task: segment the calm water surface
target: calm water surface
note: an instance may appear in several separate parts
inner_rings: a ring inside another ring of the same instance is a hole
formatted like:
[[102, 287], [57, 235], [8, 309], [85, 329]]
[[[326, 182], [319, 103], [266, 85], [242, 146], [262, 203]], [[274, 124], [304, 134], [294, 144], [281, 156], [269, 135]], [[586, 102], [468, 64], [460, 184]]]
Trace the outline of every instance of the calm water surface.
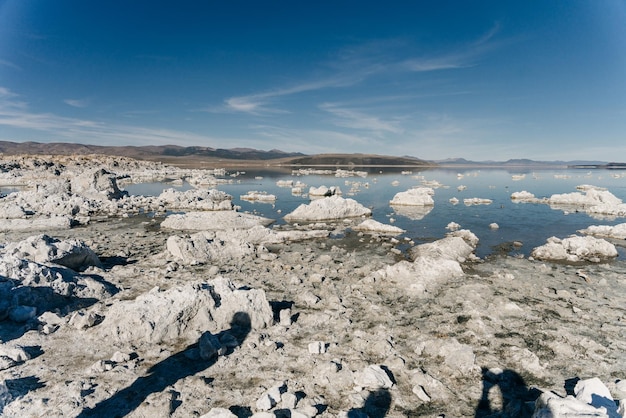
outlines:
[[[597, 220], [586, 214], [552, 209], [546, 204], [513, 203], [510, 198], [511, 193], [525, 190], [532, 193], [537, 197], [548, 197], [553, 194], [577, 192], [576, 186], [584, 184], [604, 187], [620, 199], [626, 202], [626, 172], [603, 170], [568, 170], [511, 171], [500, 169], [476, 169], [464, 170], [432, 169], [408, 174], [384, 168], [370, 171], [366, 177], [339, 178], [332, 175], [305, 175], [297, 176], [266, 171], [249, 171], [234, 178], [234, 183], [216, 186], [233, 196], [233, 202], [245, 211], [275, 219], [277, 224], [285, 223], [282, 217], [301, 204], [310, 202], [307, 197], [292, 195], [290, 187], [284, 188], [275, 185], [278, 180], [293, 180], [294, 184], [298, 181], [306, 184], [305, 194], [311, 186], [337, 186], [343, 191], [343, 197], [352, 198], [371, 209], [375, 220], [400, 227], [407, 232], [402, 235], [418, 243], [439, 239], [449, 231], [444, 228], [451, 222], [455, 222], [476, 234], [480, 240], [476, 255], [483, 257], [514, 241], [521, 241], [524, 246], [511, 252], [528, 255], [534, 247], [544, 244], [547, 238], [554, 236], [563, 238], [591, 225], [613, 225], [626, 222], [624, 218]], [[430, 210], [419, 210], [415, 213], [393, 208], [388, 204], [395, 194], [422, 185], [426, 181], [438, 181], [442, 186], [434, 189], [435, 206]], [[164, 189], [172, 186], [166, 184], [153, 183], [127, 186], [130, 194], [157, 195]], [[248, 202], [239, 198], [249, 191], [263, 191], [274, 195], [278, 198], [275, 203]], [[484, 198], [494, 200], [490, 205], [466, 206], [462, 200], [467, 198]], [[626, 252], [620, 247], [620, 259], [626, 258]], [[490, 229], [490, 223], [497, 223], [500, 229]], [[455, 196], [459, 201], [456, 205], [448, 201]], [[189, 189], [190, 185], [183, 185], [179, 190]]]

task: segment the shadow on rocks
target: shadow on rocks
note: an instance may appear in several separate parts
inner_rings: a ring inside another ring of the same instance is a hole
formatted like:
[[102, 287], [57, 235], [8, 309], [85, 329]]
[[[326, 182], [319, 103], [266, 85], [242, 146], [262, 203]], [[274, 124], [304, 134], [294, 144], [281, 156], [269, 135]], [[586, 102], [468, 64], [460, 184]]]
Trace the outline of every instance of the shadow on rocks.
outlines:
[[386, 416], [391, 404], [392, 397], [388, 389], [379, 389], [369, 393], [364, 405], [362, 408], [351, 409], [346, 416], [349, 418], [382, 418]]
[[28, 393], [44, 387], [44, 383], [40, 381], [38, 377], [34, 376], [28, 376], [15, 379], [8, 379], [4, 380], [4, 384], [7, 388], [5, 393], [0, 392], [0, 416], [4, 408], [10, 401], [24, 396]]
[[533, 388], [528, 388], [523, 378], [515, 371], [506, 369], [498, 373], [483, 367], [482, 372], [482, 396], [477, 406], [475, 413], [475, 418], [496, 417], [512, 417], [529, 418], [533, 415], [534, 409], [534, 402], [541, 394], [540, 390]]
[[[199, 355], [200, 348], [198, 343], [194, 343], [183, 350], [154, 365], [148, 370], [146, 375], [138, 378], [129, 386], [117, 392], [111, 397], [98, 403], [94, 408], [84, 410], [77, 417], [124, 417], [141, 405], [150, 394], [163, 392], [169, 386], [173, 385], [179, 380], [194, 375], [211, 367], [218, 359], [217, 355], [207, 359], [203, 359]], [[241, 345], [251, 330], [251, 321], [249, 315], [244, 312], [236, 312], [230, 322], [231, 328], [218, 333], [217, 338], [227, 336], [231, 341], [233, 336], [237, 347]], [[230, 355], [235, 347], [233, 343], [223, 355]], [[172, 412], [181, 404], [179, 402], [172, 405]]]
[[75, 296], [68, 296], [57, 293], [52, 288], [45, 286], [37, 286], [21, 285], [15, 281], [0, 276], [0, 342], [4, 343], [19, 338], [28, 331], [37, 328], [40, 324], [37, 317], [45, 312], [57, 312], [61, 316], [65, 316], [73, 312], [90, 306], [99, 301], [95, 298], [83, 298]]

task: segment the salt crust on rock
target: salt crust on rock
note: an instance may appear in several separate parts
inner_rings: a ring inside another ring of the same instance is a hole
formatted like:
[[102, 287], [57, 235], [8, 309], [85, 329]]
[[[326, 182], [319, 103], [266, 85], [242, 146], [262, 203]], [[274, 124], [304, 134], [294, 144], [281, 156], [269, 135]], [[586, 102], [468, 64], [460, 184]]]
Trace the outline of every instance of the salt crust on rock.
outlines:
[[352, 230], [374, 233], [389, 235], [398, 235], [406, 232], [402, 229], [394, 226], [381, 223], [372, 219], [368, 219], [351, 228], [354, 229]]
[[324, 230], [300, 231], [276, 231], [258, 225], [249, 229], [241, 230], [205, 231], [185, 236], [170, 236], [167, 241], [167, 250], [175, 257], [188, 263], [202, 263], [214, 261], [240, 259], [248, 256], [266, 252], [262, 245], [277, 244], [310, 239], [325, 238], [330, 234]]
[[93, 171], [86, 171], [79, 174], [75, 177], [72, 177], [71, 182], [72, 191], [76, 193], [91, 197], [95, 196], [96, 198], [103, 194], [108, 199], [118, 199], [128, 194], [127, 192], [121, 191], [117, 184], [116, 176], [105, 169], [101, 168]]
[[17, 219], [0, 219], [0, 232], [17, 231], [47, 231], [59, 229], [69, 229], [75, 222], [69, 216], [54, 216], [47, 218]]
[[241, 200], [254, 201], [272, 203], [276, 201], [276, 196], [272, 194], [268, 194], [267, 192], [255, 191], [250, 191], [245, 195], [241, 195], [240, 198]]
[[232, 210], [233, 206], [231, 196], [222, 191], [214, 189], [193, 189], [185, 191], [180, 191], [170, 188], [163, 191], [158, 197], [159, 204], [163, 205], [170, 209], [203, 210], [211, 211], [220, 210]]
[[242, 288], [238, 288], [228, 279], [219, 277], [206, 282], [198, 282], [176, 287], [163, 291], [157, 288], [130, 301], [121, 301], [111, 306], [102, 323], [93, 329], [99, 336], [122, 342], [142, 341], [151, 343], [170, 342], [181, 339], [195, 342], [204, 331], [218, 332], [228, 328], [235, 313], [244, 312], [249, 315], [252, 329], [261, 329], [273, 323], [273, 313], [263, 290]]
[[320, 197], [328, 197], [336, 195], [341, 195], [342, 193], [339, 187], [335, 186], [328, 187], [323, 185], [319, 187], [313, 187], [315, 186], [310, 187], [309, 192], [309, 196], [317, 198]]
[[537, 198], [532, 194], [526, 191], [512, 193], [510, 198], [514, 201], [532, 203], [548, 203], [553, 209], [562, 210], [569, 210], [573, 208], [582, 210], [594, 217], [622, 217], [626, 216], [626, 205], [618, 198], [610, 192], [604, 189], [598, 187], [586, 185], [577, 186], [577, 188], [583, 192], [576, 192], [561, 194], [554, 194], [548, 198]]
[[553, 392], [547, 391], [542, 394], [536, 401], [536, 407], [532, 418], [563, 418], [586, 417], [620, 418], [626, 413], [624, 400], [621, 400], [619, 408], [616, 404], [608, 388], [597, 378], [592, 378], [578, 381], [574, 389], [574, 396], [570, 395], [562, 397]]
[[[31, 243], [41, 243], [42, 241], [31, 238], [0, 249], [0, 319], [7, 317], [15, 322], [27, 322], [44, 312], [52, 310], [65, 311], [65, 307], [79, 300], [99, 300], [109, 297], [116, 291], [115, 286], [100, 279], [96, 280], [89, 275], [84, 275], [58, 264], [58, 261], [65, 262], [76, 270], [83, 270], [88, 266], [99, 262], [91, 250], [80, 253], [71, 253], [71, 244], [69, 247], [70, 251], [53, 254], [48, 254], [46, 245], [42, 247], [30, 246]], [[38, 259], [40, 263], [27, 258]]]
[[390, 205], [407, 206], [434, 206], [434, 201], [432, 197], [434, 194], [434, 190], [429, 187], [417, 187], [406, 191], [397, 193], [392, 199], [389, 203]]
[[[622, 405], [618, 413], [624, 416], [624, 391], [618, 392], [615, 377], [625, 370], [621, 332], [624, 268], [621, 262], [574, 267], [561, 264], [549, 265], [508, 258], [475, 265], [481, 276], [467, 273], [459, 280], [442, 279], [447, 285], [417, 303], [403, 288], [367, 281], [368, 275], [393, 259], [379, 258], [372, 249], [349, 252], [326, 243], [328, 247], [297, 243], [272, 252], [274, 258], [215, 263], [249, 287], [266, 289], [272, 300], [295, 301], [288, 314], [288, 324], [251, 334], [233, 354], [218, 359], [209, 370], [180, 378], [180, 370], [154, 375], [169, 385], [150, 394], [129, 416], [199, 416], [219, 404], [241, 415], [255, 412], [255, 401], [265, 401], [277, 382], [288, 381], [291, 391], [280, 394], [280, 402], [267, 412], [256, 412], [253, 416], [374, 416], [365, 407], [379, 391], [391, 395], [387, 417], [417, 415], [423, 403], [431, 415], [473, 416], [483, 390], [497, 381], [481, 380], [481, 371], [461, 372], [472, 367], [472, 351], [476, 356], [476, 365], [496, 370], [500, 366], [523, 374], [528, 388], [538, 384], [562, 394], [564, 377], [599, 375]], [[98, 253], [108, 256], [129, 250], [129, 265], [115, 265], [110, 272], [97, 271], [124, 287], [121, 297], [96, 296], [101, 302], [83, 314], [87, 327], [49, 311], [36, 318], [45, 325], [3, 345], [7, 350], [22, 347], [25, 361], [18, 363], [6, 356], [0, 358], [11, 370], [5, 374], [10, 380], [0, 384], [0, 413], [7, 417], [38, 416], [75, 416], [143, 381], [156, 362], [179, 362], [179, 342], [153, 344], [99, 337], [94, 312], [105, 314], [121, 300], [156, 285], [174, 288], [186, 286], [208, 272], [200, 266], [189, 267], [149, 252], [165, 246], [166, 234], [149, 231], [132, 219], [120, 229], [101, 223], [65, 232], [69, 236], [87, 237], [98, 245]], [[24, 165], [18, 176], [42, 184], [38, 194], [48, 211], [70, 217], [92, 214], [129, 215], [139, 208], [156, 211], [157, 197], [130, 197], [109, 201], [103, 193], [92, 199], [52, 187], [43, 185], [56, 169], [63, 175], [64, 167], [40, 159], [37, 164]], [[51, 267], [7, 255], [3, 269], [32, 283], [26, 286], [14, 278], [0, 280], [0, 289], [8, 285], [19, 291], [48, 286], [50, 280], [72, 277], [76, 283], [90, 279], [63, 267]], [[374, 359], [398, 381], [391, 389], [354, 391], [354, 377]], [[121, 161], [120, 171], [112, 167], [111, 159], [101, 158], [108, 170], [119, 174], [137, 164], [131, 178], [161, 179], [166, 171], [161, 165], [147, 173], [144, 168], [152, 165]], [[13, 205], [12, 217], [25, 220], [43, 219], [43, 206]], [[509, 390], [515, 401], [506, 405], [506, 396], [492, 405], [493, 414], [513, 414], [523, 395]], [[309, 341], [329, 341], [329, 352], [318, 356], [304, 355]], [[551, 416], [581, 416], [578, 404], [570, 414], [553, 407]], [[307, 293], [317, 299], [313, 304], [302, 304], [299, 296]], [[179, 170], [168, 172], [169, 178], [191, 180]], [[216, 181], [204, 169], [193, 178]], [[183, 334], [196, 343], [201, 329]], [[590, 280], [571, 282], [582, 269]], [[604, 391], [592, 391], [591, 399], [606, 397]], [[593, 415], [614, 417], [601, 409], [595, 408]], [[0, 166], [0, 179], [17, 176], [15, 172], [3, 173]], [[226, 409], [215, 410], [227, 417], [237, 416]], [[172, 267], [175, 274], [164, 274], [165, 266]], [[75, 159], [91, 169], [93, 162]], [[268, 235], [262, 228], [250, 235]], [[7, 206], [0, 198], [0, 215]], [[140, 356], [131, 360], [128, 351]]]
[[418, 297], [427, 297], [431, 295], [449, 279], [462, 277], [464, 273], [460, 264], [472, 255], [477, 243], [477, 237], [468, 230], [455, 231], [459, 236], [450, 236], [434, 242], [420, 245], [413, 248], [409, 251], [413, 259], [412, 263], [404, 260], [393, 265], [387, 266], [373, 273], [370, 277], [375, 281], [381, 280], [397, 286]]
[[479, 198], [466, 198], [468, 199], [463, 199], [463, 201], [466, 206], [479, 205], [489, 205], [493, 202], [491, 199]]
[[572, 236], [564, 239], [560, 239], [556, 237], [549, 237], [545, 245], [533, 249], [531, 256], [537, 259], [542, 260], [577, 262], [584, 261], [597, 262], [619, 256], [616, 247], [612, 244], [605, 240], [592, 237]]
[[536, 198], [535, 195], [527, 191], [522, 191], [520, 192], [514, 192], [511, 194], [511, 198], [513, 201], [526, 202], [539, 202], [539, 199]]
[[258, 225], [270, 225], [274, 220], [254, 215], [232, 211], [210, 211], [208, 212], [188, 212], [184, 214], [176, 214], [170, 215], [161, 223], [161, 227], [176, 230], [189, 230], [210, 231], [236, 229], [248, 229]]
[[0, 182], [4, 185], [16, 185], [22, 188], [0, 199], [0, 231], [23, 231], [27, 225], [23, 220], [31, 222], [31, 230], [43, 229], [45, 223], [49, 221], [49, 228], [67, 229], [77, 223], [88, 223], [91, 216], [125, 216], [143, 211], [160, 211], [177, 209], [206, 210], [232, 210], [231, 196], [216, 190], [194, 190], [184, 191], [166, 190], [159, 196], [130, 196], [118, 187], [118, 182], [131, 183], [158, 181], [174, 178], [181, 182], [183, 178], [192, 185], [216, 184], [221, 183], [206, 170], [188, 170], [165, 166], [159, 163], [137, 161], [122, 157], [96, 156], [17, 156], [0, 158]]
[[392, 388], [394, 384], [386, 371], [380, 365], [371, 365], [359, 372], [354, 374], [354, 382], [357, 387], [361, 387], [373, 389], [381, 389], [379, 388], [387, 389]]
[[217, 237], [215, 232], [211, 231], [204, 231], [188, 236], [170, 236], [167, 241], [167, 249], [174, 257], [191, 264], [223, 260], [224, 259], [240, 259], [255, 253], [257, 250], [255, 246], [244, 241], [233, 239], [222, 240], [221, 238]]
[[337, 195], [326, 198], [315, 200], [308, 204], [302, 204], [289, 214], [284, 217], [285, 221], [292, 222], [300, 221], [309, 222], [331, 220], [367, 216], [371, 216], [371, 210], [365, 207], [351, 198], [345, 199]]
[[577, 231], [587, 235], [599, 236], [616, 239], [626, 239], [626, 223], [622, 223], [614, 226], [602, 225], [593, 225], [585, 229]]
[[59, 240], [44, 234], [42, 235], [32, 236], [24, 240], [17, 243], [11, 243], [2, 249], [0, 253], [8, 254], [33, 261], [42, 264], [49, 264], [49, 263], [61, 265], [77, 271], [82, 271], [91, 266], [101, 267], [100, 261], [95, 253], [83, 242], [77, 239], [67, 240]]

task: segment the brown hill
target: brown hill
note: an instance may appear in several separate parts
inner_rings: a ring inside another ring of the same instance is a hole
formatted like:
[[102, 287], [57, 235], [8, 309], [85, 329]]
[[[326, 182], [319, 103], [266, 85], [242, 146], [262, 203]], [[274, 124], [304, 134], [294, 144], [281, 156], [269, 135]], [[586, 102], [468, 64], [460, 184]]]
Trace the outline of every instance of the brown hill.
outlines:
[[267, 151], [245, 148], [225, 149], [195, 146], [187, 147], [173, 145], [151, 146], [104, 146], [69, 143], [57, 143], [19, 142], [0, 141], [0, 153], [7, 155], [32, 154], [41, 155], [77, 155], [98, 154], [122, 156], [143, 160], [156, 161], [183, 167], [233, 167], [256, 166], [312, 166], [335, 167], [398, 166], [414, 167], [419, 166], [432, 166], [437, 164], [410, 157], [399, 157], [365, 154], [330, 154], [308, 155], [300, 153], [289, 153], [274, 149]]

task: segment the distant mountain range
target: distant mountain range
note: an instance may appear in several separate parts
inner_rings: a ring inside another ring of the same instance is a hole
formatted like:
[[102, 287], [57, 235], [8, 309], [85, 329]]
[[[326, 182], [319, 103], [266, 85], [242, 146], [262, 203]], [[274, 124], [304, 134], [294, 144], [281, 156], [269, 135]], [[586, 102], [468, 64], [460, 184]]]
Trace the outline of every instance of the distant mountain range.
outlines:
[[584, 166], [595, 167], [619, 164], [620, 163], [609, 163], [604, 161], [586, 160], [582, 160], [564, 161], [560, 160], [552, 161], [538, 161], [527, 159], [510, 159], [506, 161], [494, 161], [490, 160], [484, 161], [473, 161], [462, 158], [450, 158], [452, 159], [439, 160], [433, 161], [439, 165], [452, 166], [487, 166], [510, 167], [547, 167], [562, 166], [566, 167], [577, 166]]
[[453, 158], [442, 160], [429, 161], [410, 156], [403, 157], [356, 153], [348, 154], [323, 154], [309, 155], [297, 152], [286, 152], [275, 149], [266, 151], [249, 148], [234, 148], [228, 149], [194, 146], [186, 147], [174, 145], [144, 146], [104, 146], [68, 143], [49, 143], [0, 141], [0, 153], [7, 155], [30, 154], [51, 155], [94, 154], [117, 155], [184, 166], [196, 166], [219, 162], [225, 165], [246, 165], [323, 166], [391, 166], [424, 167], [433, 166], [456, 167], [524, 167], [528, 168], [557, 167], [603, 168], [626, 169], [626, 164], [586, 160], [564, 161], [536, 161], [528, 159], [512, 159], [505, 161], [473, 161], [462, 158]]
[[27, 154], [48, 154], [61, 155], [80, 154], [91, 154], [120, 155], [140, 159], [148, 159], [152, 160], [156, 157], [207, 157], [221, 159], [246, 160], [268, 160], [304, 156], [302, 153], [289, 153], [278, 150], [263, 151], [254, 149], [244, 148], [223, 149], [197, 146], [185, 147], [174, 145], [152, 146], [103, 146], [68, 143], [49, 143], [27, 142], [20, 143], [4, 141], [0, 141], [0, 152], [8, 155]]
[[46, 155], [99, 154], [125, 156], [137, 159], [156, 161], [182, 166], [201, 166], [206, 164], [237, 165], [328, 166], [339, 166], [343, 167], [360, 166], [434, 166], [434, 163], [412, 157], [401, 157], [366, 154], [326, 154], [308, 155], [301, 153], [290, 153], [275, 149], [268, 151], [246, 148], [223, 149], [197, 146], [185, 147], [173, 145], [153, 146], [103, 146], [66, 143], [46, 143], [28, 142], [20, 143], [4, 141], [0, 141], [0, 152], [9, 155], [29, 154]]

